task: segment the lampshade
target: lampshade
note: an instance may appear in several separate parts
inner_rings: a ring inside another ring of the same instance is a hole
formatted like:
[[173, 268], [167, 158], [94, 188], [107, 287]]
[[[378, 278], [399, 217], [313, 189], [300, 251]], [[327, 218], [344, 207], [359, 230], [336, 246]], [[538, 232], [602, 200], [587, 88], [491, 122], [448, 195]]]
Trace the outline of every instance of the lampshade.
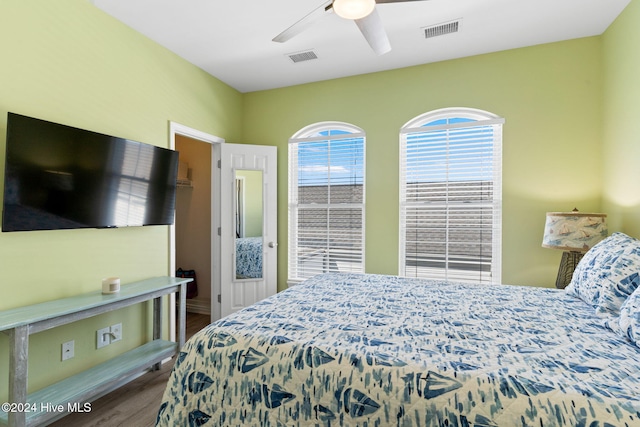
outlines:
[[542, 246], [548, 248], [558, 249], [566, 251], [586, 252], [597, 243], [608, 236], [608, 231], [605, 218], [607, 214], [595, 213], [583, 213], [575, 210], [572, 212], [548, 212], [546, 215], [546, 220]]
[[339, 16], [346, 19], [360, 19], [369, 15], [374, 9], [376, 4], [374, 0], [334, 0], [332, 7], [335, 13]]

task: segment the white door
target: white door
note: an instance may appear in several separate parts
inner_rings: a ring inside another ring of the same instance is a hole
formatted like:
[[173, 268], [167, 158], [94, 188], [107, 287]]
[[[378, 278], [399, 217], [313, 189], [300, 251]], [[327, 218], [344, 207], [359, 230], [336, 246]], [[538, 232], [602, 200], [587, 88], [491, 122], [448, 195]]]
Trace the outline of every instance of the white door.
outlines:
[[221, 280], [220, 300], [222, 317], [230, 314], [276, 293], [277, 289], [277, 147], [220, 143], [220, 212], [221, 264], [220, 268]]

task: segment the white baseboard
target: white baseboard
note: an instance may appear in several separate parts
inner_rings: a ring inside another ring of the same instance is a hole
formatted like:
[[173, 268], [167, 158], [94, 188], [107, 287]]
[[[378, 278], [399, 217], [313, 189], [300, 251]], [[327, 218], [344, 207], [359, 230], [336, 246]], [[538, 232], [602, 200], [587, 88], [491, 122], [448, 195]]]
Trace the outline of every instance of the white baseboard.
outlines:
[[206, 299], [201, 299], [196, 298], [192, 299], [186, 299], [186, 311], [191, 313], [204, 314], [210, 315], [211, 311], [211, 305], [210, 300]]

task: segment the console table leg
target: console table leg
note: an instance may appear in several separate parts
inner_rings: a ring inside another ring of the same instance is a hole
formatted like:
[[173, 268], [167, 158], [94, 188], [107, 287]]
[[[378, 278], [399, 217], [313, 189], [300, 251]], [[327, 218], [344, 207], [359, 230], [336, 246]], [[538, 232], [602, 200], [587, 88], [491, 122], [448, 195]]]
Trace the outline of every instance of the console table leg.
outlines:
[[187, 283], [181, 283], [178, 298], [179, 298], [178, 303], [179, 310], [178, 315], [178, 328], [177, 332], [178, 344], [178, 348], [180, 349], [184, 346], [185, 342], [186, 328], [186, 301]]
[[[153, 339], [156, 340], [161, 338], [162, 327], [161, 323], [162, 321], [162, 298], [158, 297], [153, 300]], [[159, 370], [161, 366], [161, 363], [156, 363], [152, 368], [152, 370]]]
[[[28, 358], [29, 325], [25, 325], [9, 330], [10, 343], [9, 376], [9, 403], [26, 403], [27, 399]], [[11, 427], [24, 427], [26, 424], [26, 411], [9, 412], [8, 417], [8, 425]]]

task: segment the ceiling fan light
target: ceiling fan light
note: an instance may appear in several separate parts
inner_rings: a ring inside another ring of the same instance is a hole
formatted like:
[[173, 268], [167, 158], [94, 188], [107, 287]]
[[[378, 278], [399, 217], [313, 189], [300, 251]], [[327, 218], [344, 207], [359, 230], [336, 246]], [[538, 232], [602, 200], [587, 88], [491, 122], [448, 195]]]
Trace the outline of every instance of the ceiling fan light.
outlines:
[[376, 4], [374, 0], [333, 0], [333, 11], [339, 16], [346, 19], [360, 19], [369, 15], [374, 9]]

